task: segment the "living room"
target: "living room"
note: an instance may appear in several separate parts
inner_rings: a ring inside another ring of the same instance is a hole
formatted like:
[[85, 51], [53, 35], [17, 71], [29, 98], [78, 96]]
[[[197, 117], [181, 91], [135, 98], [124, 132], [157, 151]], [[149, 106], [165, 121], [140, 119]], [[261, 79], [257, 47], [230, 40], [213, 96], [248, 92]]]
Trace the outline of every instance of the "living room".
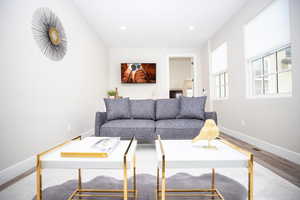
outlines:
[[[107, 199], [167, 199], [171, 197], [194, 199], [202, 195], [203, 199], [277, 199], [298, 200], [300, 196], [300, 137], [297, 133], [300, 114], [300, 81], [298, 77], [300, 60], [300, 0], [205, 0], [127, 1], [113, 0], [109, 1], [53, 0], [4, 0], [0, 2], [1, 30], [0, 68], [1, 84], [1, 125], [0, 199], [75, 199], [100, 197], [109, 193]], [[58, 150], [52, 148], [67, 141], [73, 143], [87, 141], [92, 138], [96, 140], [102, 137], [120, 138], [119, 144], [107, 161], [101, 157], [92, 167], [93, 158], [74, 158], [52, 157]], [[190, 66], [189, 72], [174, 72], [176, 60], [181, 67], [184, 60]], [[109, 161], [120, 149], [126, 151], [125, 160]], [[92, 192], [85, 194], [84, 186], [97, 189], [97, 195]], [[111, 188], [117, 191], [117, 198], [108, 192]], [[134, 173], [126, 168], [133, 164]], [[136, 148], [136, 155], [130, 156]]]

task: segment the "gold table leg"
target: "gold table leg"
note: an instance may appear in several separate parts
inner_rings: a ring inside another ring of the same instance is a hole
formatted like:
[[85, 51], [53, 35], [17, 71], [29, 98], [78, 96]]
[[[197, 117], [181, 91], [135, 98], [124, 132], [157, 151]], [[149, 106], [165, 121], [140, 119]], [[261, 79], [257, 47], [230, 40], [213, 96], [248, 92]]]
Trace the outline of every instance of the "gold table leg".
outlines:
[[37, 154], [36, 163], [36, 200], [42, 200], [42, 176], [41, 172], [42, 172], [40, 160], [40, 156], [38, 155]]
[[127, 163], [126, 156], [124, 156], [123, 171], [124, 175], [123, 180], [124, 178], [123, 183], [123, 194], [124, 200], [128, 200], [128, 193], [127, 189], [128, 191], [128, 187], [127, 172]]
[[159, 200], [160, 198], [159, 189], [160, 191], [159, 181], [160, 183], [160, 176], [159, 172], [160, 170], [158, 166], [157, 171], [157, 180], [155, 181], [157, 181], [156, 196], [156, 200]]
[[162, 192], [161, 196], [161, 200], [165, 200], [166, 198], [166, 173], [165, 175], [166, 171], [166, 167], [165, 158], [163, 155], [162, 166], [162, 187], [161, 192]]
[[[211, 184], [212, 182], [211, 189], [213, 190], [212, 195], [214, 195], [214, 190], [216, 189], [215, 184], [215, 170], [213, 167], [212, 172], [212, 177]], [[212, 196], [212, 199], [214, 199], [214, 196]]]
[[137, 199], [137, 195], [136, 182], [136, 157], [134, 154], [133, 161], [133, 184], [134, 196], [135, 200]]
[[82, 184], [81, 173], [81, 169], [78, 169], [78, 189], [80, 190], [82, 188]]
[[73, 199], [79, 191], [77, 188], [70, 196], [68, 199], [69, 200], [73, 200]]
[[[82, 189], [82, 180], [81, 176], [82, 178], [81, 174], [81, 170], [79, 167], [78, 172], [78, 193], [81, 194], [80, 190]], [[81, 199], [81, 197], [78, 198]]]
[[251, 154], [250, 159], [248, 162], [248, 200], [253, 200], [253, 186], [254, 182], [253, 177], [254, 176], [253, 173], [254, 175], [253, 171], [254, 173], [253, 169], [253, 165], [254, 161], [253, 154]]

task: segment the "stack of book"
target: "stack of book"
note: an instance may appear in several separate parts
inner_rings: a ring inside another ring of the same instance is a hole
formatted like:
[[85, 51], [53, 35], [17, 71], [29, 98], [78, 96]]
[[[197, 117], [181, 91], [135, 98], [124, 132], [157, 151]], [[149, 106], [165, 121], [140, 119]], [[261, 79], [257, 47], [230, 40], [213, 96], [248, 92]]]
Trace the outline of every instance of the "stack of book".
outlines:
[[120, 139], [119, 137], [115, 138], [116, 137], [112, 138], [99, 138], [98, 142], [94, 140], [96, 139], [85, 138], [84, 140], [80, 141], [79, 141], [73, 145], [67, 146], [61, 153], [61, 157], [74, 157], [99, 158], [104, 158], [109, 156], [114, 150], [118, 145], [120, 143]]

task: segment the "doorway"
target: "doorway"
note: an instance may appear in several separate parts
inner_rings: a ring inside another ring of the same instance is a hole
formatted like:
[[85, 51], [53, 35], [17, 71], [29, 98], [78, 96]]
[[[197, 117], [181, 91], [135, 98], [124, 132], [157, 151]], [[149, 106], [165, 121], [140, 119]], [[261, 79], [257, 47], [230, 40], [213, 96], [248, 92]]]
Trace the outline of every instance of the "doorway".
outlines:
[[179, 57], [175, 56], [177, 57], [169, 57], [169, 98], [177, 98], [182, 95], [185, 96], [189, 97], [193, 97], [195, 95], [194, 78], [195, 71], [194, 70], [194, 64], [193, 57]]

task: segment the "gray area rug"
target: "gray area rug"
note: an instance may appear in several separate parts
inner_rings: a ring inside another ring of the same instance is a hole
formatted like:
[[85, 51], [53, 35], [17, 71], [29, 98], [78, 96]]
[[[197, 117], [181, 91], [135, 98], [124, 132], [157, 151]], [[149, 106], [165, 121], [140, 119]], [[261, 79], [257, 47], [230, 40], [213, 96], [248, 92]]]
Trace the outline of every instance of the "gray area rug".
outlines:
[[[173, 176], [172, 176], [167, 179], [167, 188], [171, 188], [174, 189], [178, 188], [182, 189], [183, 188], [192, 189], [207, 188], [211, 188], [211, 174], [206, 174], [199, 176], [192, 176], [186, 173], [179, 173]], [[220, 174], [216, 174], [216, 185], [218, 189], [226, 200], [247, 200], [247, 192], [246, 188], [239, 183], [234, 180]], [[71, 193], [76, 189], [77, 185], [77, 180], [70, 180], [60, 185], [49, 187], [43, 190], [43, 200], [67, 200]], [[138, 174], [137, 178], [138, 200], [152, 200], [156, 199], [155, 195], [156, 183], [156, 177], [152, 175], [146, 174]], [[87, 189], [88, 188], [93, 189], [97, 188], [106, 189], [122, 189], [123, 184], [122, 180], [119, 180], [111, 177], [105, 176], [99, 176], [87, 182], [82, 184], [83, 188]], [[200, 199], [206, 200], [212, 197], [200, 197], [172, 198], [173, 199], [188, 199], [190, 200], [195, 199], [199, 200]], [[116, 200], [120, 200], [123, 198], [108, 198], [106, 197], [101, 199], [109, 200], [112, 199]], [[132, 185], [132, 178], [129, 179], [129, 187], [133, 186]], [[35, 197], [32, 199], [35, 200]]]

